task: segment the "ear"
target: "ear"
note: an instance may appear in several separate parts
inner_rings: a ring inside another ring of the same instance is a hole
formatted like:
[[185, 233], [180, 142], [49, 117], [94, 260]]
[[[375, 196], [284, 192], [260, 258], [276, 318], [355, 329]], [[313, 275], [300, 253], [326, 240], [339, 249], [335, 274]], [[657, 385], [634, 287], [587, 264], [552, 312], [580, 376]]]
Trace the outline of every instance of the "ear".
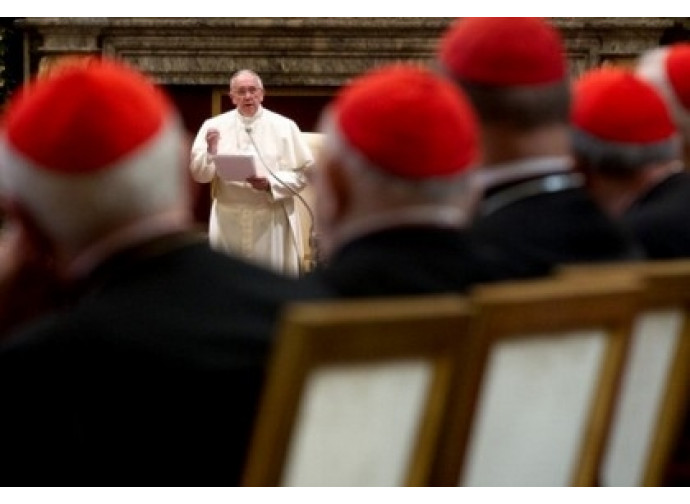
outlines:
[[330, 189], [330, 196], [332, 199], [332, 218], [339, 222], [349, 211], [352, 203], [351, 183], [344, 167], [338, 160], [332, 160], [323, 166], [325, 179]]
[[571, 156], [571, 165], [574, 171], [581, 174], [586, 175], [591, 171], [588, 166], [587, 161], [581, 156], [574, 152]]
[[23, 206], [20, 202], [10, 199], [3, 199], [0, 204], [0, 208], [3, 218], [3, 225], [13, 229], [17, 235], [18, 244], [26, 255], [25, 259], [46, 261], [52, 264], [56, 255], [56, 248], [55, 243], [48, 233], [44, 232], [41, 226], [33, 217], [30, 211]]
[[313, 177], [315, 193], [315, 228], [318, 238], [319, 255], [321, 260], [327, 260], [334, 250], [338, 232], [347, 216], [351, 205], [351, 183], [348, 179], [347, 175], [337, 159], [325, 155], [320, 157], [319, 161], [313, 172]]
[[55, 308], [61, 298], [62, 280], [58, 272], [58, 264], [55, 258], [52, 242], [41, 232], [29, 213], [16, 203], [5, 200], [0, 205], [4, 224], [0, 230], [0, 337], [11, 329], [19, 326]]

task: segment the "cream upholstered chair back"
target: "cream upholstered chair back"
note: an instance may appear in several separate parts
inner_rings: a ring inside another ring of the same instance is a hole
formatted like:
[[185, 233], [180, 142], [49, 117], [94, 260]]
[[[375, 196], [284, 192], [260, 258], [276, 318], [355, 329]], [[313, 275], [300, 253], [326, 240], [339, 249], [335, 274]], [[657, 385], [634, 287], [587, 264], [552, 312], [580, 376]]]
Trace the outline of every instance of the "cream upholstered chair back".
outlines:
[[510, 282], [479, 287], [470, 294], [473, 313], [471, 332], [483, 349], [475, 367], [460, 377], [454, 392], [467, 397], [467, 390], [473, 391], [476, 399], [472, 408], [453, 402], [444, 426], [440, 453], [434, 470], [433, 484], [472, 486], [562, 486], [595, 484], [634, 316], [641, 290], [639, 282], [630, 276], [618, 278], [606, 283], [583, 284], [560, 279], [548, 279], [526, 282]]
[[423, 296], [412, 298], [316, 301], [289, 305], [281, 321], [251, 444], [243, 484], [249, 486], [388, 486], [411, 485], [549, 486], [596, 485], [635, 317], [643, 295], [642, 283], [637, 275], [614, 275], [600, 283], [561, 278], [480, 286], [468, 296]]
[[423, 298], [334, 301], [321, 301], [289, 305], [282, 318], [250, 449], [243, 484], [247, 486], [381, 486], [426, 485], [439, 437], [439, 430], [448, 399], [455, 359], [472, 360], [471, 338], [467, 338], [468, 311], [465, 300], [459, 296], [431, 296]]
[[563, 269], [562, 274], [585, 281], [604, 282], [607, 275], [623, 273], [640, 275], [644, 289], [641, 309], [634, 326], [630, 351], [613, 420], [612, 431], [607, 443], [599, 484], [606, 486], [660, 486], [663, 482], [663, 474], [670, 460], [672, 448], [681, 432], [681, 426], [687, 407], [686, 403], [690, 376], [690, 261], [685, 259], [666, 261], [653, 261], [630, 264], [575, 266]]
[[305, 140], [311, 151], [315, 159], [317, 159], [321, 152], [323, 139], [324, 134], [317, 132], [301, 132], [302, 136]]

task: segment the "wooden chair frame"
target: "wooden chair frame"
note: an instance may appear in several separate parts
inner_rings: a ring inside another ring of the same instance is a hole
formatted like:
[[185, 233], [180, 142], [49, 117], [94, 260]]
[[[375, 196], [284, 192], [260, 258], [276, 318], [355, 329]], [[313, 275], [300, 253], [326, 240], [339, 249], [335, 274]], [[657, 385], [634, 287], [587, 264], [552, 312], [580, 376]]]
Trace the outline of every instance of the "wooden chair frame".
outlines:
[[641, 290], [640, 282], [628, 276], [613, 279], [605, 284], [597, 283], [592, 284], [556, 279], [504, 283], [479, 287], [471, 293], [473, 315], [471, 331], [479, 346], [480, 357], [474, 365], [457, 374], [453, 394], [463, 399], [452, 403], [444, 424], [439, 454], [432, 471], [431, 484], [443, 486], [455, 486], [462, 483], [461, 478], [464, 473], [469, 442], [480, 399], [479, 395], [492, 348], [499, 342], [535, 333], [558, 333], [582, 329], [606, 327], [608, 340], [598, 381], [597, 392], [588, 414], [586, 431], [571, 480], [571, 485], [588, 486], [595, 484], [599, 465], [626, 353], [633, 320]]
[[641, 301], [640, 314], [664, 309], [679, 308], [683, 311], [683, 316], [674, 355], [671, 360], [667, 375], [663, 394], [659, 402], [659, 407], [654, 424], [652, 437], [649, 442], [649, 451], [643, 466], [640, 485], [647, 486], [660, 486], [663, 482], [664, 472], [670, 460], [674, 444], [678, 438], [687, 409], [688, 393], [690, 389], [690, 260], [684, 259], [659, 261], [646, 261], [633, 263], [563, 267], [561, 274], [570, 278], [577, 278], [585, 282], [595, 280], [600, 282], [608, 276], [621, 274], [628, 275], [635, 275], [641, 278], [644, 287]]
[[309, 375], [316, 367], [348, 363], [388, 361], [420, 357], [432, 361], [434, 370], [419, 429], [404, 484], [412, 486], [428, 485], [433, 457], [438, 449], [439, 430], [445, 411], [456, 361], [460, 355], [466, 360], [473, 360], [472, 343], [467, 336], [469, 309], [466, 301], [459, 295], [441, 295], [416, 298], [309, 302], [290, 304], [282, 317], [252, 440], [243, 481], [244, 486], [281, 486], [284, 467], [304, 387]]

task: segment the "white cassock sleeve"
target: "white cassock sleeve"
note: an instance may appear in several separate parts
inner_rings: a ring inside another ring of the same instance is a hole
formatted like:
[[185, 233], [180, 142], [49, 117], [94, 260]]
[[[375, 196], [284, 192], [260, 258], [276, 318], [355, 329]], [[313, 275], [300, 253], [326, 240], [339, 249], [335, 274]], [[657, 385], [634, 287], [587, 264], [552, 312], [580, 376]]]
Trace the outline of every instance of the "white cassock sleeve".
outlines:
[[215, 175], [216, 171], [215, 165], [207, 151], [206, 133], [209, 128], [209, 120], [206, 120], [202, 125], [193, 143], [190, 158], [190, 170], [193, 180], [200, 183], [207, 183], [212, 181]]
[[291, 120], [287, 120], [286, 129], [280, 136], [281, 147], [280, 145], [279, 169], [274, 172], [276, 177], [280, 179], [280, 182], [271, 176], [268, 177], [271, 188], [271, 192], [275, 200], [279, 200], [293, 197], [295, 192], [299, 193], [307, 186], [307, 170], [313, 166], [314, 162], [313, 156], [297, 125]]

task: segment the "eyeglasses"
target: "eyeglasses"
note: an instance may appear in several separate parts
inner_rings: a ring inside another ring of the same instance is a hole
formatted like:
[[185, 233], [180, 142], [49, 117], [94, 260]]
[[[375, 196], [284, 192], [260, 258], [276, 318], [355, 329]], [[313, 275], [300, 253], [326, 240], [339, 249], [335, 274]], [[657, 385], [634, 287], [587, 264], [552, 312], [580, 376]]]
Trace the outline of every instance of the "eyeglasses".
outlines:
[[250, 86], [252, 87], [242, 87], [231, 90], [231, 94], [238, 96], [243, 96], [248, 93], [253, 96], [260, 92], [260, 91], [264, 91], [260, 88], [256, 88], [258, 87]]

